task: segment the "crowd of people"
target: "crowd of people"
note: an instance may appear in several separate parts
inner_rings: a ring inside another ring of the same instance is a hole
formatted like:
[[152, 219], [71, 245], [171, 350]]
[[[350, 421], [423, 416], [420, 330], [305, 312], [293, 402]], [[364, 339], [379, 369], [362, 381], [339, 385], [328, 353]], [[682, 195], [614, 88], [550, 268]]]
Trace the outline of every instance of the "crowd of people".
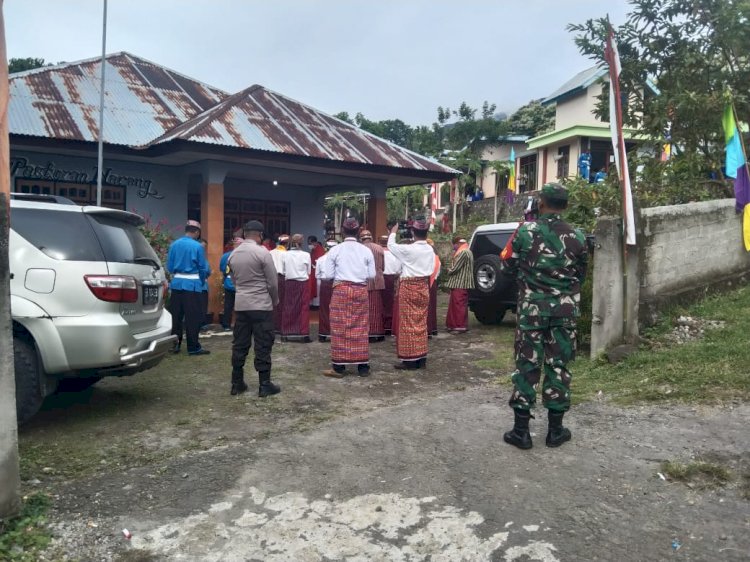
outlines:
[[[304, 236], [281, 234], [275, 242], [265, 237], [263, 224], [253, 219], [233, 235], [232, 249], [222, 256], [219, 268], [224, 276], [225, 306], [223, 321], [227, 329], [233, 323], [231, 395], [247, 392], [243, 368], [251, 345], [255, 347], [254, 367], [259, 377], [259, 397], [280, 393], [280, 387], [271, 382], [272, 350], [277, 333], [285, 341], [310, 342], [310, 307], [319, 307], [319, 341], [330, 341], [330, 367], [322, 374], [341, 379], [350, 365], [364, 378], [370, 374], [370, 342], [383, 340], [389, 334], [396, 337], [397, 370], [416, 370], [426, 368], [429, 335], [437, 331], [436, 299], [441, 263], [428, 236], [430, 224], [423, 218], [416, 218], [398, 240], [398, 223], [375, 243], [371, 232], [361, 227], [355, 218], [347, 218], [342, 225], [343, 241], [328, 240], [323, 247], [314, 236], [307, 239], [310, 251], [303, 250]], [[571, 375], [567, 365], [574, 357], [581, 285], [586, 273], [587, 256], [585, 236], [562, 220], [560, 214], [568, 205], [567, 189], [557, 184], [547, 184], [541, 189], [537, 217], [522, 222], [502, 254], [503, 271], [519, 280], [516, 340], [516, 369], [511, 377], [514, 385], [509, 402], [514, 414], [514, 428], [503, 435], [506, 442], [523, 450], [533, 447], [529, 425], [542, 373], [542, 401], [548, 411], [549, 427], [545, 445], [556, 448], [572, 437], [561, 421], [570, 407]], [[204, 317], [206, 280], [212, 274], [200, 241], [200, 223], [188, 220], [184, 236], [171, 244], [166, 267], [172, 276], [170, 308], [177, 342], [173, 351], [180, 352], [184, 330], [189, 356], [209, 354], [199, 343], [200, 317]], [[446, 326], [453, 334], [468, 331], [468, 291], [473, 288], [473, 257], [467, 241], [457, 236], [444, 284], [451, 291]]]

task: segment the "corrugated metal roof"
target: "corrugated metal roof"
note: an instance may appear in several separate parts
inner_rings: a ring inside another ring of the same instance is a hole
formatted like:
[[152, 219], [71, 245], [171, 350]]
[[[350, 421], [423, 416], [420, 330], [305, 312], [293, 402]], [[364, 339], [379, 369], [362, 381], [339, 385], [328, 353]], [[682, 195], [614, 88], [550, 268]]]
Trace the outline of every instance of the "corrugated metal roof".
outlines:
[[311, 107], [258, 85], [249, 88], [231, 96], [214, 107], [186, 122], [152, 143], [159, 144], [177, 139], [217, 145], [275, 152], [333, 160], [409, 169], [454, 173], [455, 171], [433, 160], [403, 148]]
[[[108, 144], [136, 146], [145, 144], [225, 99], [229, 94], [129, 53], [120, 52], [106, 56], [104, 138]], [[71, 140], [98, 141], [98, 124], [101, 60], [98, 58], [41, 68], [10, 75], [9, 129], [12, 134]]]
[[607, 74], [607, 69], [599, 66], [594, 66], [578, 73], [542, 101], [543, 104], [549, 104], [566, 95], [574, 92], [580, 89], [585, 89]]
[[[122, 52], [106, 56], [104, 137], [106, 143], [141, 148], [162, 144], [174, 139], [339, 161], [452, 174], [459, 173], [431, 159], [405, 149], [294, 100], [256, 85], [230, 96], [225, 92], [128, 53]], [[97, 142], [101, 60], [97, 58], [17, 73], [10, 76], [9, 126], [11, 134], [66, 140]]]

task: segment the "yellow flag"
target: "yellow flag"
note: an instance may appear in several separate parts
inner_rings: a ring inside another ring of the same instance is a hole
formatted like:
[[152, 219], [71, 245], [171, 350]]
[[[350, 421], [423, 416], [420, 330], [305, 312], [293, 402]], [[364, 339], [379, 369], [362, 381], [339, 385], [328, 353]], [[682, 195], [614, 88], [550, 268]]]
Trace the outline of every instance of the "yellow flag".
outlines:
[[746, 204], [744, 208], [743, 217], [743, 234], [744, 246], [746, 250], [750, 252], [750, 204]]

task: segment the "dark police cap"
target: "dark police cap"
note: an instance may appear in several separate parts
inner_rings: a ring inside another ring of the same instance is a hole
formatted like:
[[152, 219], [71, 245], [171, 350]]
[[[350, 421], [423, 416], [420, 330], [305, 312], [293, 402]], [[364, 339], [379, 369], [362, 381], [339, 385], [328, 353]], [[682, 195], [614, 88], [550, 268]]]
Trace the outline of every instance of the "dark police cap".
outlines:
[[252, 220], [247, 222], [244, 226], [244, 231], [254, 231], [261, 232], [265, 229], [263, 225], [260, 221]]
[[568, 202], [568, 193], [567, 189], [560, 184], [556, 183], [547, 183], [542, 187], [541, 192], [542, 197], [559, 201]]

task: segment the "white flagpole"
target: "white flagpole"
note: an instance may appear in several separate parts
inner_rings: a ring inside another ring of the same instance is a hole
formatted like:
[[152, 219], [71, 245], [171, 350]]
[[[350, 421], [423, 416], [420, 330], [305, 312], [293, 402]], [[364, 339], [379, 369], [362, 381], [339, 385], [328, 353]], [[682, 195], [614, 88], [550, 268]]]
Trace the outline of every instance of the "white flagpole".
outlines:
[[102, 49], [101, 66], [100, 93], [99, 123], [98, 138], [98, 153], [97, 176], [97, 193], [96, 202], [97, 206], [101, 206], [103, 169], [103, 143], [104, 135], [103, 131], [104, 123], [105, 80], [106, 48], [107, 7], [107, 0], [104, 0], [103, 7]]

